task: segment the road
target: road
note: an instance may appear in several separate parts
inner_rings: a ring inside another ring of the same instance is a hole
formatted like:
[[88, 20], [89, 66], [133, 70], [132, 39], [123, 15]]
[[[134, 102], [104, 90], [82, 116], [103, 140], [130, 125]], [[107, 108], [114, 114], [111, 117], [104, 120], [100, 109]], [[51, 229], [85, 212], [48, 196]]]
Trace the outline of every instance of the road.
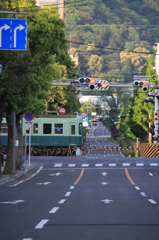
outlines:
[[[85, 155], [80, 156], [60, 157], [48, 157], [44, 156], [31, 158], [31, 163], [36, 166], [21, 178], [0, 186], [0, 214], [1, 218], [0, 223], [0, 240], [14, 239], [19, 240], [81, 240], [124, 240], [159, 240], [159, 172], [158, 159], [138, 158], [127, 158], [118, 152], [107, 152], [101, 151], [92, 154], [88, 151]], [[110, 144], [105, 138], [109, 135], [109, 131], [105, 129], [99, 124], [92, 132], [90, 137], [87, 138], [86, 144]], [[94, 143], [89, 140], [94, 139]]]

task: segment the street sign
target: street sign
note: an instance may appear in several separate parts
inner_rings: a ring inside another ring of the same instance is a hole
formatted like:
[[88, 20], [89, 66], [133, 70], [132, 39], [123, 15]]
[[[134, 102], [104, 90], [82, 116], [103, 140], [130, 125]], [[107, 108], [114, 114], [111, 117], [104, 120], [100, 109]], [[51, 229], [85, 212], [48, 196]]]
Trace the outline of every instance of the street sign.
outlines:
[[25, 113], [24, 115], [24, 119], [28, 122], [30, 122], [33, 118], [33, 114], [29, 113]]
[[138, 75], [134, 75], [134, 80], [140, 79], [147, 80], [149, 79], [149, 76]]
[[86, 112], [82, 112], [81, 114], [82, 118], [86, 118], [87, 114]]
[[25, 19], [7, 19], [9, 18], [3, 19], [1, 17], [0, 22], [0, 50], [27, 50], [27, 20]]
[[32, 122], [26, 122], [26, 128], [31, 128], [32, 124]]

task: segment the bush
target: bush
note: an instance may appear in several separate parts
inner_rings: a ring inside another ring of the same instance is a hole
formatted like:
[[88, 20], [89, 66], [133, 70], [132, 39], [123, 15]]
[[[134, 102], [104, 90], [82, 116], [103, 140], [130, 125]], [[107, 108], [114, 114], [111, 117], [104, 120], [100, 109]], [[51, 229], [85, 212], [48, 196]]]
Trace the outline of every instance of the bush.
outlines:
[[128, 145], [124, 140], [122, 137], [117, 137], [115, 140], [119, 143], [120, 147], [124, 147], [122, 146], [128, 147]]

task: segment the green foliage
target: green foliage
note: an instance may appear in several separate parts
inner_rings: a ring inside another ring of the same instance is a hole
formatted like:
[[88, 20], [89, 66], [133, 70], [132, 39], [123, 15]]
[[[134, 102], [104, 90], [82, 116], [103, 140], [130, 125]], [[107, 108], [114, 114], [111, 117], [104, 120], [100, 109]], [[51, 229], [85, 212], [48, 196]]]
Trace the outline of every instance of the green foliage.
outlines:
[[[70, 47], [76, 50], [74, 54], [78, 53], [80, 65], [80, 75], [88, 75], [97, 77], [108, 76], [110, 81], [116, 81], [117, 77], [123, 82], [131, 82], [135, 73], [140, 73], [147, 60], [150, 59], [150, 53], [154, 53], [153, 45], [158, 41], [159, 29], [156, 24], [159, 19], [159, 7], [156, 0], [147, 1], [149, 0], [140, 1], [136, 0], [132, 1], [126, 0], [121, 1], [115, 0], [98, 2], [87, 0], [78, 4], [78, 8], [74, 7], [66, 6], [66, 27], [67, 37], [70, 41]], [[94, 48], [88, 49], [87, 44], [94, 44]], [[74, 5], [74, 1], [70, 0], [70, 4]], [[97, 64], [97, 59], [101, 59], [99, 64]]]

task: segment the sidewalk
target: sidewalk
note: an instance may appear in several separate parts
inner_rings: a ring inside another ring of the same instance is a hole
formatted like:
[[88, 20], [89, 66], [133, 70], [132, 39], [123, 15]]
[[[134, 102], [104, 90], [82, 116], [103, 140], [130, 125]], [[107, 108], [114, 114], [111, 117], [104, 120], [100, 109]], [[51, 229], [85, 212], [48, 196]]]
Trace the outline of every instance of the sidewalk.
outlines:
[[[2, 185], [8, 182], [15, 180], [17, 178], [19, 178], [23, 176], [24, 175], [33, 168], [34, 168], [34, 166], [32, 163], [29, 167], [28, 163], [24, 163], [24, 167], [23, 170], [18, 171], [13, 175], [0, 175], [0, 185]], [[4, 166], [1, 166], [1, 173], [2, 173], [5, 167], [5, 160], [4, 162]]]

